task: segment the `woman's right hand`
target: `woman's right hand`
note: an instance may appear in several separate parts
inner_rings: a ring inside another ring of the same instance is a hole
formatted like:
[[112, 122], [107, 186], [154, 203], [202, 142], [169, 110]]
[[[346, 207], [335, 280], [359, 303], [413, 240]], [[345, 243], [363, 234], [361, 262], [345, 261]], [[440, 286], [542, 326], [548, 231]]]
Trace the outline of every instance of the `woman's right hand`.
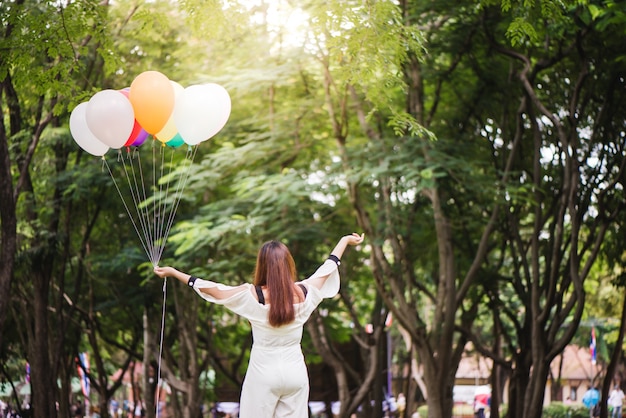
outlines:
[[352, 234], [342, 237], [343, 240], [345, 240], [347, 245], [352, 245], [352, 246], [360, 244], [364, 241], [364, 234], [363, 232], [360, 236], [358, 233], [352, 233]]

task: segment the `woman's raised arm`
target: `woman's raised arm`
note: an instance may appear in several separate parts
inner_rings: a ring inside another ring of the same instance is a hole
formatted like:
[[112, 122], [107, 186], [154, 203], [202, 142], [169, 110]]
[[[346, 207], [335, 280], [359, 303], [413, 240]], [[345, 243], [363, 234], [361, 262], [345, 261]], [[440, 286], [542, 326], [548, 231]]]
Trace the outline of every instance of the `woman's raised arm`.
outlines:
[[[345, 250], [349, 246], [354, 246], [363, 242], [364, 238], [364, 234], [351, 233], [353, 234], [342, 236], [330, 254], [329, 259], [334, 261], [338, 266]], [[323, 266], [311, 278], [307, 279], [307, 283], [314, 286], [319, 289], [323, 289], [322, 288], [332, 272], [325, 274], [318, 274], [321, 273], [325, 273], [325, 267]], [[336, 268], [332, 270], [336, 272]]]

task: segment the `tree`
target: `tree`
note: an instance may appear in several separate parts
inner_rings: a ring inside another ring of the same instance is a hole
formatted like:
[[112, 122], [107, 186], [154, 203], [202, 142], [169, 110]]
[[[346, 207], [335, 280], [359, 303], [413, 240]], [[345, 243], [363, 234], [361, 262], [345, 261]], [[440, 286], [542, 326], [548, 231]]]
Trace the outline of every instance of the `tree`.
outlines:
[[[74, 5], [62, 10], [50, 3], [19, 1], [2, 3], [3, 51], [0, 67], [2, 114], [8, 116], [0, 121], [0, 154], [3, 159], [1, 181], [2, 195], [6, 202], [1, 213], [2, 228], [0, 286], [2, 301], [0, 305], [0, 328], [4, 327], [11, 298], [12, 279], [16, 273], [30, 278], [15, 285], [28, 289], [23, 300], [28, 308], [25, 312], [26, 323], [20, 325], [28, 338], [27, 352], [32, 372], [34, 410], [43, 416], [55, 416], [56, 383], [55, 374], [59, 351], [51, 347], [63, 347], [62, 337], [53, 344], [49, 336], [49, 291], [51, 287], [57, 250], [62, 242], [61, 229], [62, 191], [59, 184], [51, 185], [39, 196], [37, 188], [43, 179], [32, 175], [32, 166], [38, 162], [37, 150], [43, 140], [63, 142], [57, 135], [45, 137], [45, 133], [60, 126], [59, 114], [63, 112], [62, 100], [72, 94], [73, 85], [65, 83], [75, 71], [82, 50], [68, 42], [68, 37], [79, 37], [85, 34], [84, 22], [91, 21], [93, 10]], [[55, 175], [63, 170], [68, 158], [68, 149], [60, 146], [42, 158], [42, 174]], [[47, 207], [37, 200], [45, 195], [51, 204]], [[0, 346], [6, 347], [6, 342], [0, 339]], [[21, 262], [16, 269], [16, 256]], [[16, 226], [19, 218], [22, 226]], [[62, 300], [56, 297], [55, 304]]]
[[[462, 99], [473, 106], [466, 117], [455, 120], [463, 138], [481, 135], [492, 145], [494, 172], [503, 174], [495, 184], [503, 185], [503, 193], [495, 204], [502, 207], [501, 216], [492, 210], [497, 227], [487, 243], [498, 250], [493, 252], [484, 266], [480, 283], [486, 302], [494, 307], [494, 327], [502, 331], [507, 355], [498, 355], [499, 349], [486, 350], [480, 339], [467, 333], [468, 337], [510, 372], [509, 415], [541, 417], [545, 383], [551, 362], [572, 338], [582, 317], [585, 298], [583, 284], [599, 254], [600, 246], [610, 225], [615, 224], [619, 206], [615, 193], [619, 190], [624, 167], [623, 142], [619, 139], [623, 118], [619, 117], [620, 98], [615, 102], [614, 87], [620, 76], [614, 65], [621, 53], [617, 48], [608, 47], [608, 54], [596, 55], [598, 42], [611, 44], [601, 22], [588, 20], [589, 9], [574, 7], [561, 14], [538, 17], [535, 13], [537, 38], [507, 45], [503, 31], [511, 26], [511, 21], [497, 9], [487, 7], [464, 20], [450, 20], [450, 29], [465, 34], [467, 50], [460, 50], [459, 60], [448, 59], [455, 73], [445, 75], [449, 79], [458, 74], [470, 75], [471, 84], [479, 86], [474, 95]], [[488, 103], [498, 103], [499, 111]]]
[[[16, 1], [2, 3], [3, 51], [0, 67], [2, 115], [9, 115], [0, 121], [0, 155], [4, 162], [0, 182], [7, 204], [3, 206], [0, 221], [2, 225], [2, 270], [0, 274], [0, 329], [5, 327], [5, 319], [10, 305], [16, 313], [12, 319], [22, 338], [24, 352], [31, 368], [33, 410], [41, 416], [56, 416], [55, 400], [59, 400], [60, 412], [67, 414], [70, 395], [70, 379], [76, 369], [75, 359], [80, 349], [83, 319], [92, 344], [97, 345], [96, 335], [103, 325], [96, 319], [99, 301], [94, 297], [96, 285], [91, 278], [87, 258], [93, 245], [91, 234], [97, 235], [99, 214], [107, 208], [109, 190], [103, 189], [102, 172], [97, 161], [88, 159], [76, 146], [67, 129], [62, 128], [75, 104], [91, 94], [91, 85], [108, 86], [107, 78], [118, 57], [109, 53], [113, 48], [107, 26], [107, 5], [85, 1], [67, 4], [33, 1]], [[106, 376], [109, 371], [96, 355], [96, 374], [89, 374], [96, 389], [101, 389], [104, 406], [107, 400]], [[0, 340], [3, 355], [17, 342]], [[136, 345], [136, 340], [123, 348], [130, 354]], [[59, 396], [56, 383], [60, 375], [63, 396]]]
[[[429, 54], [420, 62], [417, 48], [394, 49], [383, 34], [395, 34], [401, 39], [420, 39], [392, 26], [397, 20], [373, 6], [332, 12], [318, 18], [328, 28], [326, 34], [342, 33], [331, 41], [328, 56], [319, 54], [326, 82], [327, 106], [347, 179], [347, 189], [360, 224], [373, 241], [372, 265], [378, 288], [394, 315], [411, 336], [423, 366], [429, 417], [449, 416], [454, 373], [467, 339], [488, 352], [470, 330], [483, 302], [491, 304], [495, 328], [502, 330], [511, 360], [490, 352], [499, 364], [511, 370], [510, 410], [523, 416], [540, 416], [549, 363], [573, 337], [584, 308], [583, 282], [595, 260], [607, 227], [614, 222], [619, 206], [616, 194], [623, 176], [623, 144], [619, 141], [622, 121], [614, 95], [619, 72], [612, 69], [621, 53], [614, 47], [615, 58], [597, 57], [597, 44], [606, 36], [591, 23], [584, 26], [586, 8], [551, 11], [515, 9], [536, 22], [536, 38], [521, 37], [521, 22], [493, 7], [476, 8], [474, 4], [440, 2], [428, 5], [404, 3], [401, 15], [409, 31], [415, 23], [424, 28]], [[426, 215], [432, 221], [430, 250], [422, 260], [412, 251], [427, 234], [411, 235]], [[393, 86], [403, 87], [388, 69], [403, 68], [406, 81], [408, 117], [397, 110]], [[356, 111], [365, 145], [356, 140], [348, 109]], [[405, 137], [393, 138], [380, 122], [388, 120]], [[350, 26], [350, 14], [355, 11], [367, 24]], [[385, 73], [385, 94], [373, 85]], [[364, 150], [362, 155], [345, 145], [356, 142]], [[429, 300], [433, 314], [417, 309]], [[377, 56], [369, 55], [366, 46], [375, 43]], [[429, 141], [430, 136], [418, 123], [432, 131], [438, 141]], [[384, 15], [385, 29], [375, 18]], [[501, 294], [514, 295], [502, 304]], [[598, 63], [606, 64], [598, 74]], [[376, 42], [367, 36], [376, 33]]]

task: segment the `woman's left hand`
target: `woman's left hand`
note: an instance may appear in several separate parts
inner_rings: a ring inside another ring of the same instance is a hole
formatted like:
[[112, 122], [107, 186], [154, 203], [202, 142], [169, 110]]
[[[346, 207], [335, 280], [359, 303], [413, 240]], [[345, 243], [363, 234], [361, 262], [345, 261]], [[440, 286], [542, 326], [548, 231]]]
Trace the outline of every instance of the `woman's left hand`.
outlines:
[[176, 272], [177, 271], [173, 268], [168, 266], [161, 267], [157, 266], [154, 267], [154, 272], [157, 276], [161, 278], [168, 277], [174, 277]]

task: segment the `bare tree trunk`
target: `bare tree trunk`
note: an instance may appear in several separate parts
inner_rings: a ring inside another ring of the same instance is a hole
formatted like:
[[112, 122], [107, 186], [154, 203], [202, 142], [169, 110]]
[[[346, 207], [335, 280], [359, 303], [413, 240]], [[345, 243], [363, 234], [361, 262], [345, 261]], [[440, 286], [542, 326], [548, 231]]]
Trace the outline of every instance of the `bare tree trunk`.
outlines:
[[52, 375], [51, 365], [53, 356], [49, 341], [48, 301], [49, 293], [49, 279], [42, 271], [32, 271], [31, 278], [33, 285], [33, 298], [32, 302], [33, 316], [33, 338], [28, 345], [29, 349], [28, 358], [30, 365], [31, 375], [32, 407], [35, 418], [51, 418], [56, 417], [55, 403], [56, 399], [56, 380]]
[[[501, 368], [498, 363], [494, 362], [493, 365], [490, 378], [491, 383], [491, 387], [490, 418], [499, 418], [499, 408], [502, 400], [501, 396], [502, 392], [502, 385], [500, 381], [501, 375]], [[501, 356], [501, 330], [499, 329], [500, 325], [499, 321], [495, 320], [493, 332], [494, 338], [494, 343], [493, 350]]]
[[[11, 169], [7, 139], [7, 135], [2, 118], [0, 118], [0, 203], [0, 244], [0, 347], [3, 346], [3, 330], [10, 300], [11, 281], [13, 274], [15, 255], [17, 248], [17, 222], [15, 200], [13, 188]], [[2, 92], [4, 88], [4, 83], [0, 83], [0, 107], [1, 109]]]
[[621, 361], [623, 343], [626, 332], [626, 293], [623, 300], [621, 320], [619, 332], [617, 340], [615, 343], [615, 348], [611, 356], [603, 381], [601, 396], [601, 405], [600, 418], [607, 418], [608, 416], [607, 400], [609, 396], [609, 391], [615, 384], [614, 379], [616, 370]]
[[[17, 227], [16, 204], [17, 199], [13, 185], [12, 166], [9, 151], [8, 140], [9, 136], [19, 132], [21, 121], [17, 118], [11, 118], [11, 132], [7, 132], [4, 115], [0, 120], [0, 203], [0, 254], [0, 348], [3, 344], [3, 329], [10, 301], [10, 292], [17, 246]], [[19, 109], [16, 95], [13, 90], [10, 74], [8, 72], [4, 79], [0, 81], [0, 108], [4, 114], [5, 104], [2, 97], [7, 97], [7, 109]], [[4, 35], [5, 39], [10, 39], [15, 25], [7, 21]], [[3, 53], [0, 57], [0, 68], [7, 68]], [[22, 7], [24, 0], [18, 0], [15, 7]]]
[[[306, 326], [316, 350], [322, 357], [325, 363], [329, 365], [334, 372], [337, 383], [339, 399], [341, 407], [338, 417], [346, 418], [352, 415], [362, 404], [367, 403], [368, 395], [380, 373], [379, 343], [382, 338], [384, 325], [381, 324], [375, 328], [366, 344], [357, 337], [360, 346], [366, 357], [363, 362], [365, 367], [364, 374], [360, 375], [357, 371], [352, 369], [349, 364], [332, 345], [324, 326], [321, 316], [315, 312]], [[350, 381], [359, 383], [358, 392], [351, 394]]]

